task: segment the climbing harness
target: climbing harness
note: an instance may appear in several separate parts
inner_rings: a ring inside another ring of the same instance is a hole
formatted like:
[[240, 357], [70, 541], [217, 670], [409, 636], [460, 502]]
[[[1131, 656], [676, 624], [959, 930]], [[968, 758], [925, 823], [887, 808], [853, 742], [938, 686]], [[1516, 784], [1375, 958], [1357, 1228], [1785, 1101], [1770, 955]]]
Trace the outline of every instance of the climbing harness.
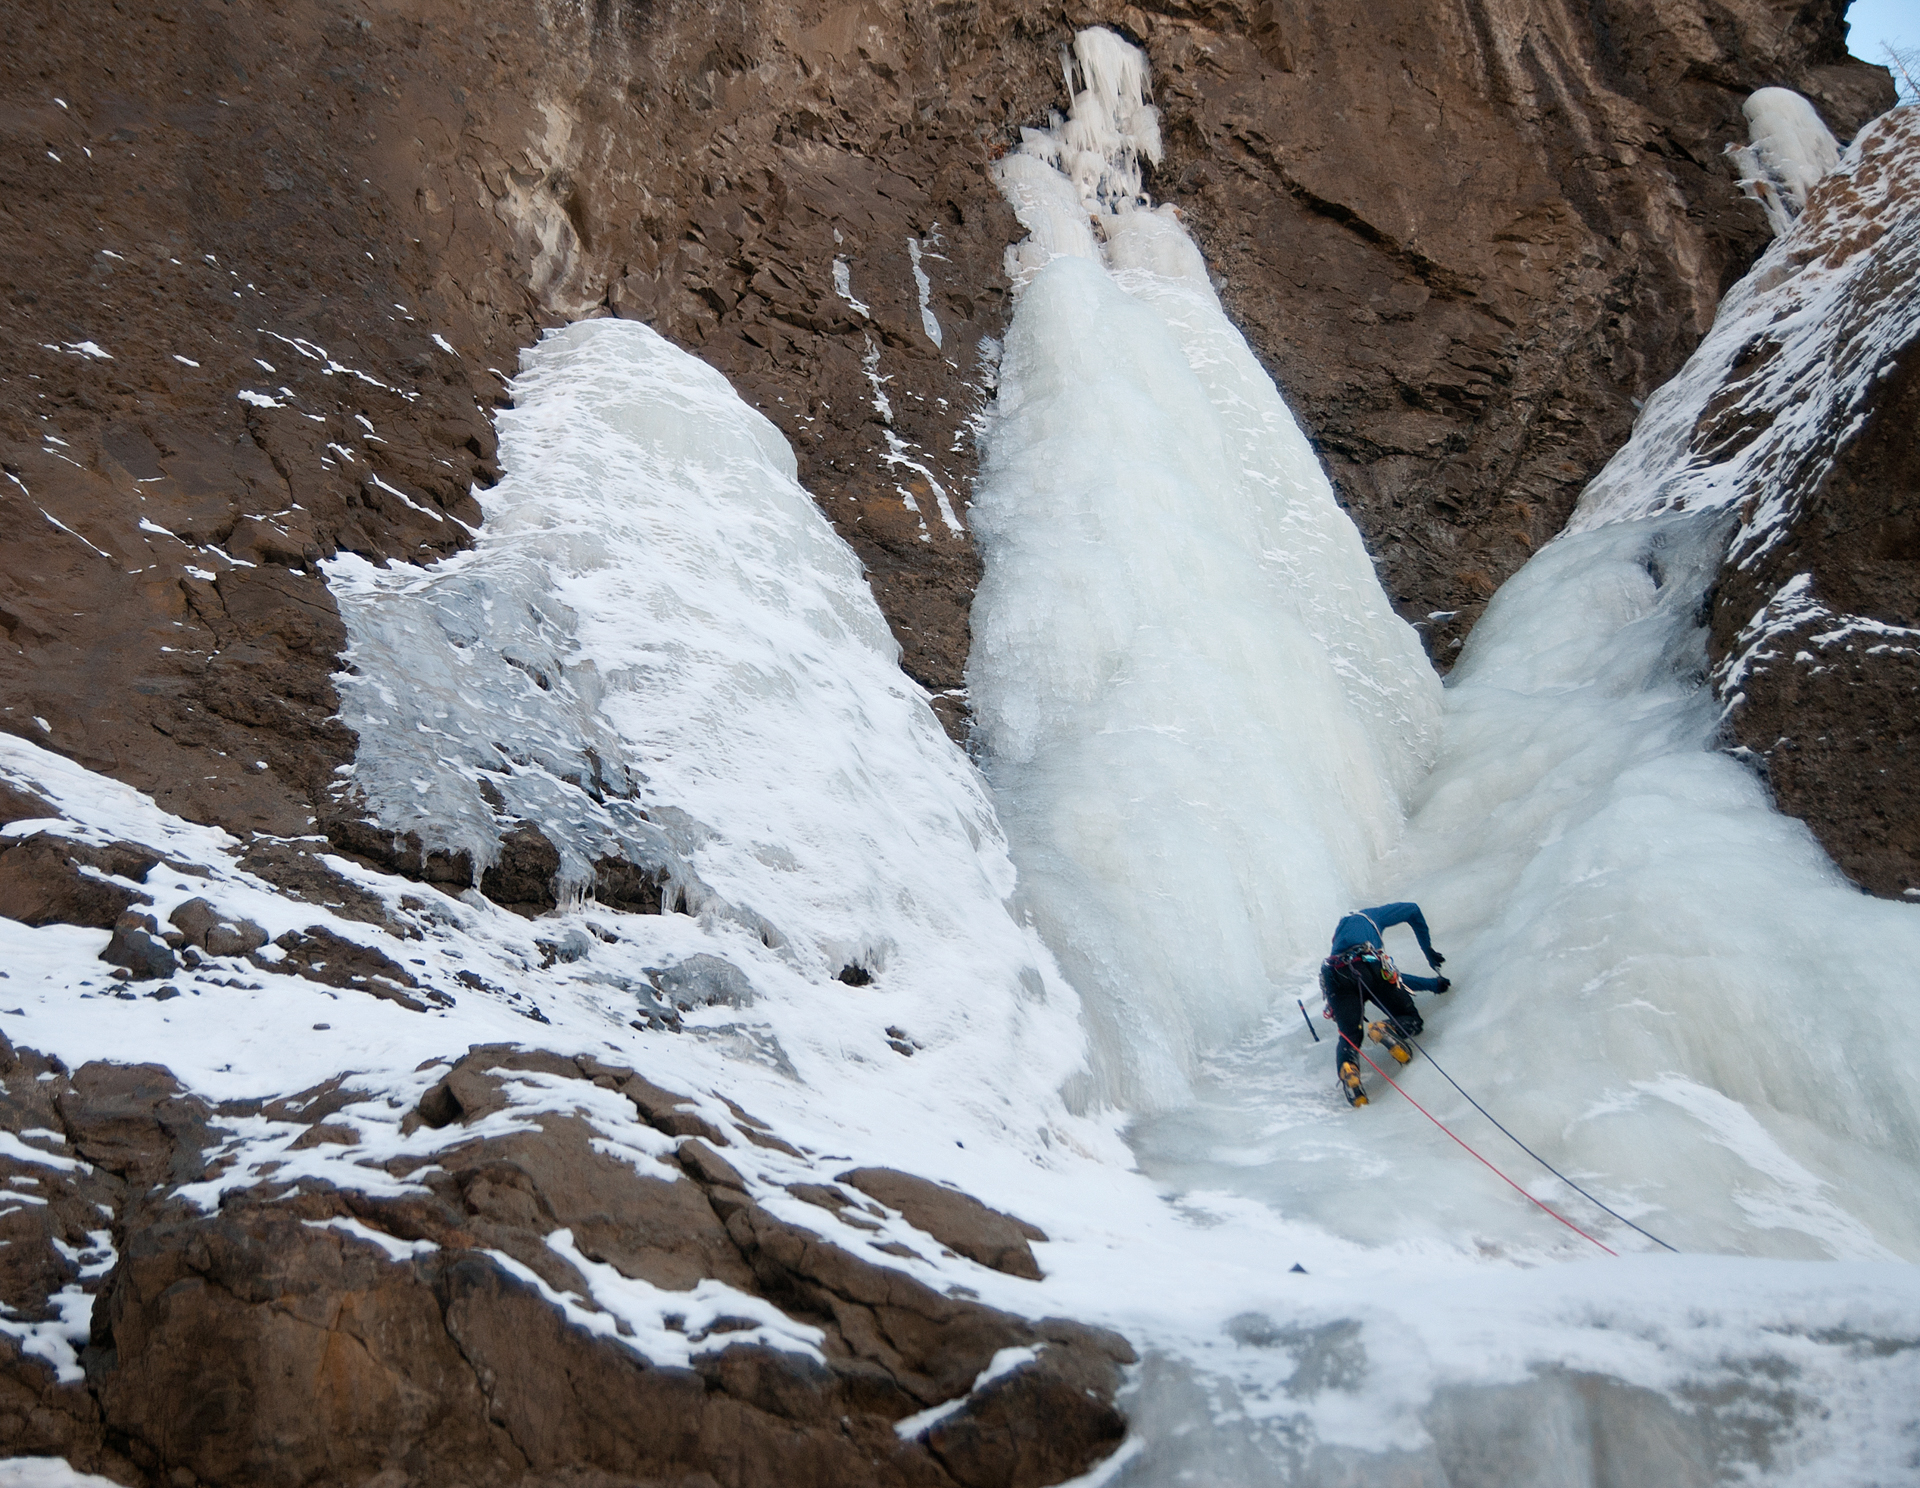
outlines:
[[1365, 964], [1372, 964], [1388, 985], [1399, 985], [1399, 974], [1390, 956], [1381, 948], [1365, 944], [1328, 957], [1325, 964], [1336, 973], [1360, 975], [1359, 968]]

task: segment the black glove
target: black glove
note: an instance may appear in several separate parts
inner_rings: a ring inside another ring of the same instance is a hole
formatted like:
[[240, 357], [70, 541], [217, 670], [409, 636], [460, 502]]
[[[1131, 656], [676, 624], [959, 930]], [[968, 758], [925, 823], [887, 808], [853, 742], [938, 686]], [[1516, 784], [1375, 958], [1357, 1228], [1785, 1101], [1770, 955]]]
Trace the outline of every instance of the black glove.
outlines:
[[1446, 958], [1440, 953], [1436, 951], [1431, 954], [1427, 958], [1431, 967], [1436, 970], [1442, 967], [1445, 963]]
[[1447, 992], [1450, 988], [1451, 984], [1450, 980], [1444, 976], [1437, 978], [1437, 984], [1434, 989], [1436, 994], [1441, 994]]

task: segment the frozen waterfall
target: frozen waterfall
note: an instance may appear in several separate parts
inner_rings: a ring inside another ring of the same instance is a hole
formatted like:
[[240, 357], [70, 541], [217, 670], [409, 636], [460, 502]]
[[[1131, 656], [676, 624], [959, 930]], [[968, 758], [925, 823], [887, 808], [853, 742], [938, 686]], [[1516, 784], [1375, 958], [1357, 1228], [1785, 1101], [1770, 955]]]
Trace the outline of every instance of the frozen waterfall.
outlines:
[[[1383, 1484], [1699, 1481], [1748, 1470], [1781, 1482], [1870, 1481], [1898, 1458], [1908, 1369], [1810, 1348], [1781, 1363], [1774, 1338], [1884, 1337], [1914, 1298], [1908, 1262], [1920, 1254], [1920, 1074], [1876, 1037], [1920, 953], [1920, 909], [1860, 896], [1744, 766], [1713, 748], [1719, 709], [1707, 684], [1703, 604], [1731, 530], [1722, 510], [1662, 511], [1671, 473], [1636, 481], [1662, 446], [1654, 418], [1593, 489], [1613, 491], [1499, 592], [1443, 691], [1388, 602], [1282, 398], [1225, 318], [1177, 216], [1144, 200], [1137, 163], [1158, 148], [1143, 60], [1116, 57], [1117, 38], [1082, 35], [1069, 68], [1071, 110], [1000, 163], [1000, 182], [1030, 235], [1008, 255], [1020, 292], [973, 518], [985, 557], [971, 674], [981, 749], [1035, 921], [1085, 998], [1099, 1097], [1137, 1113], [1129, 1133], [1139, 1165], [1195, 1225], [1158, 1303], [1133, 1305], [1139, 1333], [1166, 1338], [1132, 1397], [1140, 1454], [1118, 1481]], [[1428, 1052], [1549, 1160], [1621, 1214], [1698, 1258], [1670, 1257], [1531, 1163], [1421, 1057], [1398, 1076], [1407, 1093], [1609, 1249], [1654, 1253], [1613, 1262], [1507, 1187], [1371, 1073], [1372, 1106], [1348, 1111], [1293, 998], [1317, 1008], [1316, 969], [1336, 914], [1376, 895], [1423, 902], [1457, 989], [1424, 1002]], [[1858, 1401], [1848, 1425], [1809, 1431], [1791, 1417], [1842, 1395]], [[1747, 1380], [1777, 1365], [1812, 1395], [1749, 1400]], [[1496, 1262], [1566, 1261], [1530, 1286]], [[1731, 1403], [1674, 1408], [1679, 1380]], [[1329, 1284], [1273, 1276], [1288, 1257]], [[1755, 1424], [1757, 1447], [1731, 1438], [1734, 1417]], [[1795, 1438], [1791, 1465], [1766, 1444]]]
[[[1749, 770], [1710, 747], [1717, 722], [1698, 615], [1728, 531], [1718, 513], [1625, 520], [1553, 542], [1504, 587], [1476, 628], [1448, 686], [1445, 740], [1435, 770], [1416, 795], [1410, 829], [1381, 872], [1427, 909], [1458, 986], [1444, 998], [1422, 998], [1430, 1054], [1544, 1155], [1613, 1207], [1682, 1249], [1845, 1260], [1920, 1256], [1920, 1081], [1910, 1061], [1886, 1054], [1872, 1031], [1888, 1013], [1888, 968], [1920, 963], [1920, 909], [1865, 897], [1841, 878], [1802, 824], [1778, 814]], [[1413, 1239], [1503, 1253], [1587, 1248], [1523, 1202], [1370, 1074], [1376, 1103], [1358, 1121], [1330, 1095], [1325, 1057], [1288, 1001], [1261, 1035], [1214, 1057], [1196, 1105], [1146, 1123], [1134, 1135], [1148, 1170], [1179, 1185], [1228, 1186], [1372, 1244]], [[1492, 1128], [1423, 1060], [1397, 1075], [1409, 1093], [1554, 1206], [1619, 1250], [1650, 1244], [1556, 1183]]]
[[1369, 892], [1375, 862], [1399, 835], [1405, 795], [1432, 757], [1441, 690], [1412, 630], [1391, 611], [1355, 527], [1341, 510], [1297, 421], [1219, 305], [1198, 252], [1171, 210], [1143, 203], [1136, 159], [1159, 148], [1140, 55], [1108, 32], [1088, 31], [1075, 41], [1072, 112], [1000, 162], [999, 181], [1031, 237], [1009, 255], [1024, 290], [1002, 356], [999, 394], [971, 519], [987, 565], [973, 613], [975, 644], [969, 675], [983, 754], [1022, 880], [1024, 901], [1086, 1001], [1095, 1051], [1095, 1098], [1145, 1108], [1182, 1100], [1199, 1057], [1255, 1022], [1355, 896]]
[[1047, 1144], [1059, 1086], [1080, 1063], [1075, 1000], [1044, 949], [1006, 910], [1015, 879], [985, 782], [944, 734], [922, 691], [898, 669], [898, 650], [854, 557], [797, 481], [792, 449], [714, 370], [639, 323], [602, 318], [551, 332], [526, 353], [501, 425], [504, 480], [480, 497], [486, 520], [473, 548], [429, 567], [378, 568], [347, 554], [329, 566], [350, 638], [342, 713], [361, 738], [348, 783], [379, 825], [486, 864], [518, 818], [546, 834], [589, 912], [595, 862], [611, 855], [660, 873], [681, 915], [637, 917], [654, 945], [646, 979], [625, 968], [612, 988], [699, 983], [717, 1037], [793, 1075], [830, 1082], [856, 1067], [880, 1125], [901, 1125], [889, 1103], [930, 1093], [982, 1109], [1021, 1146]]
[[[1841, 880], [1800, 823], [1778, 815], [1749, 771], [1711, 747], [1717, 722], [1699, 614], [1729, 531], [1718, 513], [1611, 521], [1583, 508], [1587, 530], [1552, 543], [1498, 595], [1442, 693], [1278, 393], [1220, 311], [1199, 254], [1170, 211], [1146, 206], [1133, 162], [1158, 142], [1143, 96], [1117, 98], [1114, 79], [1144, 88], [1144, 66], [1116, 62], [1117, 38], [1080, 37], [1071, 114], [1002, 162], [1002, 183], [1032, 236], [1010, 257], [1026, 281], [1008, 338], [975, 522], [985, 557], [972, 672], [984, 757], [1035, 920], [1087, 1001], [1101, 1096], [1154, 1115], [1134, 1130], [1142, 1160], [1169, 1184], [1229, 1187], [1372, 1244], [1420, 1238], [1505, 1252], [1581, 1248], [1370, 1075], [1376, 1105], [1355, 1116], [1333, 1095], [1330, 1044], [1313, 1045], [1293, 998], [1317, 1008], [1316, 967], [1337, 914], [1372, 896], [1422, 901], [1459, 990], [1427, 1004], [1432, 1055], [1615, 1208], [1683, 1248], [1834, 1258], [1920, 1257], [1920, 1075], [1864, 1044], [1888, 997], [1885, 968], [1920, 963], [1920, 909], [1864, 898]], [[1421, 1060], [1405, 1073], [1408, 1092], [1517, 1162], [1526, 1182], [1622, 1249], [1648, 1243], [1532, 1167]]]

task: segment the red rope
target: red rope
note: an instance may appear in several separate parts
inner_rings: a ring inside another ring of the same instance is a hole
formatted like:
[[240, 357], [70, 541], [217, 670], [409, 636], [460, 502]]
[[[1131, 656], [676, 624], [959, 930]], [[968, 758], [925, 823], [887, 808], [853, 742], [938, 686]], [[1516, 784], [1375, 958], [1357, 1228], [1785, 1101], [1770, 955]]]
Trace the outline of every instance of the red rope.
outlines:
[[1530, 1194], [1457, 1136], [1400, 1086], [1349, 1037], [1342, 1031], [1341, 1038], [1384, 1079], [1429, 1120], [1478, 1161], [1531, 1203], [1611, 1256], [1618, 1257], [1617, 1253]]

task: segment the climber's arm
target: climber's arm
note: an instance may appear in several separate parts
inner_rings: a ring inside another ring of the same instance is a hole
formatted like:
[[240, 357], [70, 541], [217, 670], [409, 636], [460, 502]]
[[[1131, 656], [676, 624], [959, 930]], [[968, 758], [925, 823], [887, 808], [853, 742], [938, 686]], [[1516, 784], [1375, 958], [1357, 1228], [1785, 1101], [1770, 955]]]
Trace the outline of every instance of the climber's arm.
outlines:
[[1382, 933], [1391, 925], [1406, 924], [1412, 929], [1423, 953], [1431, 966], [1437, 969], [1443, 965], [1445, 958], [1435, 951], [1432, 944], [1428, 925], [1418, 904], [1410, 902], [1398, 902], [1361, 911]]

